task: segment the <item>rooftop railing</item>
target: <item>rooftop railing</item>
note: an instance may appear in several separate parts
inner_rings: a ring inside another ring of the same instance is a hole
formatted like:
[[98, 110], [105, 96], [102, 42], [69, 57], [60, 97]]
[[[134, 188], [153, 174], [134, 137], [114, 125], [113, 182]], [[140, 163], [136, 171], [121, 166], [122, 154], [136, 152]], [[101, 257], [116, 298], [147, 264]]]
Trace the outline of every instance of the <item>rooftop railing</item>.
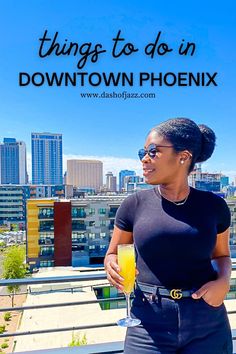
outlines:
[[[106, 274], [102, 271], [91, 274], [85, 274], [74, 276], [52, 277], [35, 278], [13, 279], [0, 280], [0, 286], [16, 286], [28, 285], [29, 287], [33, 285], [44, 284], [67, 283], [100, 280], [106, 280]], [[76, 348], [76, 353], [80, 354], [85, 353], [91, 354], [92, 353], [96, 354], [103, 353], [123, 353], [123, 341], [116, 341], [118, 342], [96, 344], [83, 346], [74, 348], [68, 348], [70, 347], [47, 350], [49, 349], [26, 352], [34, 354], [40, 353], [44, 354], [51, 353], [73, 353]], [[44, 329], [25, 331], [19, 331], [11, 333], [7, 332], [0, 334], [0, 338], [5, 338], [50, 333], [70, 331], [76, 331], [103, 328], [116, 326], [117, 324], [113, 322], [108, 322], [110, 323], [93, 324], [81, 326], [72, 326], [56, 328]], [[95, 303], [112, 302], [117, 301], [117, 298], [107, 298], [105, 299], [101, 299], [69, 302], [45, 304], [41, 305], [34, 305], [18, 307], [8, 307], [0, 308], [0, 312], [20, 311], [29, 310], [38, 310], [48, 308], [95, 304]], [[96, 287], [98, 284], [94, 284], [90, 287]], [[90, 285], [82, 286], [79, 288], [87, 287]], [[109, 285], [107, 281], [105, 285]], [[123, 298], [119, 298], [119, 300]]]
[[[41, 284], [72, 283], [77, 282], [79, 283], [83, 281], [95, 281], [106, 280], [106, 275], [104, 271], [100, 271], [98, 272], [94, 272], [90, 274], [82, 274], [74, 276], [65, 276], [49, 277], [35, 278], [13, 279], [0, 280], [0, 287], [15, 286], [25, 285], [29, 286]], [[66, 353], [89, 354], [96, 354], [123, 353], [123, 341], [115, 341], [117, 342], [102, 343], [98, 344], [86, 345], [74, 348], [70, 347], [39, 350], [19, 352], [17, 353], [40, 354], [53, 354], [51, 353], [60, 354]], [[112, 321], [107, 323], [93, 324], [88, 325], [63, 327], [37, 330], [23, 331], [19, 331], [12, 333], [7, 332], [0, 335], [0, 338], [24, 336], [34, 335], [48, 333], [58, 333], [67, 331], [84, 330], [113, 327], [118, 325]], [[45, 304], [41, 305], [33, 305], [18, 307], [10, 307], [0, 308], [0, 312], [32, 310], [38, 310], [48, 308], [88, 305], [98, 303], [118, 301], [117, 297], [92, 300]], [[75, 288], [91, 287], [92, 288], [98, 285], [109, 285], [107, 282], [103, 284], [82, 285]], [[232, 330], [233, 340], [236, 341], [236, 330]], [[236, 314], [236, 310], [232, 311], [228, 311], [228, 315]], [[119, 301], [124, 298], [119, 297]], [[234, 350], [234, 354], [236, 354], [236, 350]], [[62, 289], [57, 291], [64, 291]]]

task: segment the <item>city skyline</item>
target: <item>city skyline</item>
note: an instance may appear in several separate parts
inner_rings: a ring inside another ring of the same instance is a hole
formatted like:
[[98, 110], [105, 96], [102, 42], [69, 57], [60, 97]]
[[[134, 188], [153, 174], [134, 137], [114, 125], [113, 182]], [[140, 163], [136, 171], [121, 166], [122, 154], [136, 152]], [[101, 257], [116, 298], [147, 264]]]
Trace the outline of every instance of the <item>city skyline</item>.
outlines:
[[[6, 34], [2, 40], [3, 54], [0, 59], [0, 93], [3, 101], [0, 108], [1, 128], [0, 141], [5, 137], [13, 137], [26, 143], [29, 162], [30, 158], [30, 134], [34, 131], [56, 131], [63, 135], [64, 161], [70, 158], [93, 159], [101, 160], [104, 164], [104, 172], [111, 171], [117, 175], [120, 169], [131, 169], [141, 173], [141, 166], [137, 156], [138, 149], [144, 145], [145, 138], [150, 128], [169, 118], [183, 116], [208, 125], [215, 131], [217, 138], [217, 146], [212, 158], [203, 165], [203, 169], [212, 172], [221, 172], [233, 178], [236, 174], [236, 161], [232, 155], [235, 145], [234, 133], [236, 126], [234, 97], [235, 87], [232, 79], [236, 70], [234, 65], [235, 49], [232, 45], [235, 37], [235, 3], [230, 1], [223, 5], [210, 1], [206, 4], [201, 0], [194, 12], [187, 1], [173, 3], [167, 10], [167, 5], [152, 0], [147, 3], [132, 1], [128, 3], [123, 0], [116, 4], [104, 1], [100, 5], [94, 1], [83, 2], [71, 0], [66, 3], [60, 2], [36, 1], [30, 8], [26, 0], [20, 3], [6, 2], [2, 5], [3, 18], [0, 24]], [[73, 87], [42, 86], [38, 87], [30, 85], [19, 87], [19, 72], [36, 73], [82, 72], [92, 73], [134, 73], [134, 79], [142, 72], [153, 73], [157, 76], [161, 72], [184, 72], [217, 74], [216, 78], [217, 86], [211, 85], [203, 87], [162, 87], [145, 82], [142, 87], [134, 80], [133, 86], [107, 86], [103, 83], [97, 87], [89, 85]], [[66, 40], [75, 42], [81, 45], [86, 42], [101, 43], [107, 52], [100, 55], [99, 60], [93, 64], [89, 56], [83, 69], [77, 69], [79, 57], [71, 55], [67, 57], [52, 55], [43, 59], [38, 56], [40, 40], [47, 29], [47, 37], [51, 38], [58, 31], [58, 40], [62, 45]], [[119, 31], [122, 38], [135, 44], [139, 51], [130, 56], [117, 58], [111, 57], [112, 44]], [[156, 37], [161, 32], [160, 40], [169, 44], [174, 51], [162, 57], [157, 55], [152, 59], [143, 54], [142, 49], [147, 43], [154, 42]], [[90, 93], [131, 94], [142, 93], [155, 94], [155, 98], [126, 99], [110, 98], [82, 98], [81, 93]], [[187, 41], [196, 43], [196, 50], [193, 56], [179, 56], [175, 53], [177, 47]]]
[[[142, 165], [139, 159], [123, 158], [108, 156], [84, 155], [65, 155], [62, 150], [63, 166], [63, 175], [68, 170], [66, 168], [68, 160], [100, 160], [103, 164], [104, 168], [103, 169], [103, 180], [105, 183], [105, 176], [107, 172], [111, 171], [117, 178], [117, 184], [120, 171], [125, 170], [133, 170], [138, 175], [142, 176]], [[208, 164], [203, 162], [202, 167], [203, 172], [215, 173], [222, 173], [222, 175], [227, 175], [230, 179], [231, 182], [235, 180], [236, 176], [236, 172], [234, 172], [227, 174], [228, 171], [221, 170], [217, 169], [213, 170], [208, 169]], [[29, 178], [29, 182], [32, 183], [32, 168], [31, 147], [31, 145], [29, 149], [26, 145], [27, 163], [27, 173]], [[48, 133], [51, 134], [58, 134], [56, 133]]]

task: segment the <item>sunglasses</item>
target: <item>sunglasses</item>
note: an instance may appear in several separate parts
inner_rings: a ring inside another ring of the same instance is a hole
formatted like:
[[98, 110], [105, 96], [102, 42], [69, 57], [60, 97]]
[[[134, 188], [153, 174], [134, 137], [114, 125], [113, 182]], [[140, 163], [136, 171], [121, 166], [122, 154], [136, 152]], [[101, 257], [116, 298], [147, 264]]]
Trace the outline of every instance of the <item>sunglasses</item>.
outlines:
[[162, 145], [150, 144], [147, 149], [140, 149], [138, 152], [139, 159], [142, 161], [146, 154], [152, 159], [154, 159], [155, 158], [158, 151], [159, 151], [158, 148], [161, 147], [167, 147], [169, 148], [174, 146], [172, 145]]

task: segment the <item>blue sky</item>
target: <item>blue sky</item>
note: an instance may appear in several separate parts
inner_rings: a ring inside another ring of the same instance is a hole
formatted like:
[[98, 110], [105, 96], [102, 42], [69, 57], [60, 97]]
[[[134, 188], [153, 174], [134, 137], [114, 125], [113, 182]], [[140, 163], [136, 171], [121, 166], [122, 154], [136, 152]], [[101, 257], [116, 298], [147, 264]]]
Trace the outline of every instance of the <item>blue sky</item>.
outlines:
[[[236, 121], [235, 96], [235, 20], [236, 7], [235, 2], [205, 1], [201, 0], [194, 4], [188, 1], [119, 1], [43, 0], [13, 1], [1, 1], [1, 16], [0, 95], [1, 99], [0, 112], [1, 126], [0, 141], [5, 137], [13, 137], [26, 142], [30, 162], [30, 136], [32, 131], [41, 132], [45, 131], [63, 133], [64, 170], [66, 166], [66, 160], [71, 157], [95, 157], [104, 160], [104, 172], [111, 170], [115, 173], [123, 168], [133, 168], [139, 171], [139, 163], [137, 159], [137, 151], [143, 144], [147, 133], [151, 127], [168, 118], [181, 116], [190, 118], [199, 123], [205, 123], [215, 130], [217, 137], [217, 146], [213, 157], [204, 165], [204, 169], [210, 171], [222, 171], [232, 176], [236, 175], [235, 142]], [[35, 73], [88, 72], [110, 73], [133, 72], [136, 79], [140, 72], [164, 73], [169, 72], [202, 72], [217, 73], [217, 87], [151, 87], [149, 82], [142, 87], [135, 81], [134, 86], [119, 87], [91, 86], [62, 87], [32, 86], [20, 87], [18, 83], [19, 72]], [[58, 56], [52, 55], [43, 59], [39, 58], [38, 52], [41, 38], [46, 29], [51, 37], [58, 31], [58, 40], [62, 45], [66, 40], [76, 42], [81, 46], [85, 42], [100, 43], [107, 52], [100, 55], [96, 64], [89, 61], [81, 71], [76, 66], [80, 56]], [[156, 97], [152, 99], [83, 99], [79, 94], [89, 92], [103, 93], [103, 91], [120, 93], [124, 91], [131, 93], [155, 93]], [[113, 40], [119, 30], [127, 42], [131, 42], [140, 50], [132, 55], [115, 59], [111, 55]], [[152, 59], [144, 54], [143, 47], [154, 40], [159, 31], [163, 32], [160, 37], [174, 50], [164, 56], [156, 56]], [[176, 51], [183, 40], [196, 43], [196, 53], [192, 56], [179, 56]]]

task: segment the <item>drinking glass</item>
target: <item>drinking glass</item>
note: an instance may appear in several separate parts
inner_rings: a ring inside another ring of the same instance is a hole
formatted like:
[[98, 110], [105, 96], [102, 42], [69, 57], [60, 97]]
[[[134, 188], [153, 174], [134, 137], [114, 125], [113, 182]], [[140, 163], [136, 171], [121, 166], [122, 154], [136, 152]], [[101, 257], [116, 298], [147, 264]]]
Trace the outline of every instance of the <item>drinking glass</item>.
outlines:
[[133, 289], [135, 280], [135, 270], [136, 272], [135, 263], [135, 259], [134, 244], [122, 244], [118, 246], [118, 264], [120, 268], [120, 274], [124, 279], [123, 283], [124, 289], [123, 291], [125, 295], [126, 299], [126, 308], [127, 314], [125, 318], [118, 320], [117, 325], [124, 327], [131, 327], [139, 325], [142, 322], [138, 319], [131, 318], [130, 313], [130, 295]]

